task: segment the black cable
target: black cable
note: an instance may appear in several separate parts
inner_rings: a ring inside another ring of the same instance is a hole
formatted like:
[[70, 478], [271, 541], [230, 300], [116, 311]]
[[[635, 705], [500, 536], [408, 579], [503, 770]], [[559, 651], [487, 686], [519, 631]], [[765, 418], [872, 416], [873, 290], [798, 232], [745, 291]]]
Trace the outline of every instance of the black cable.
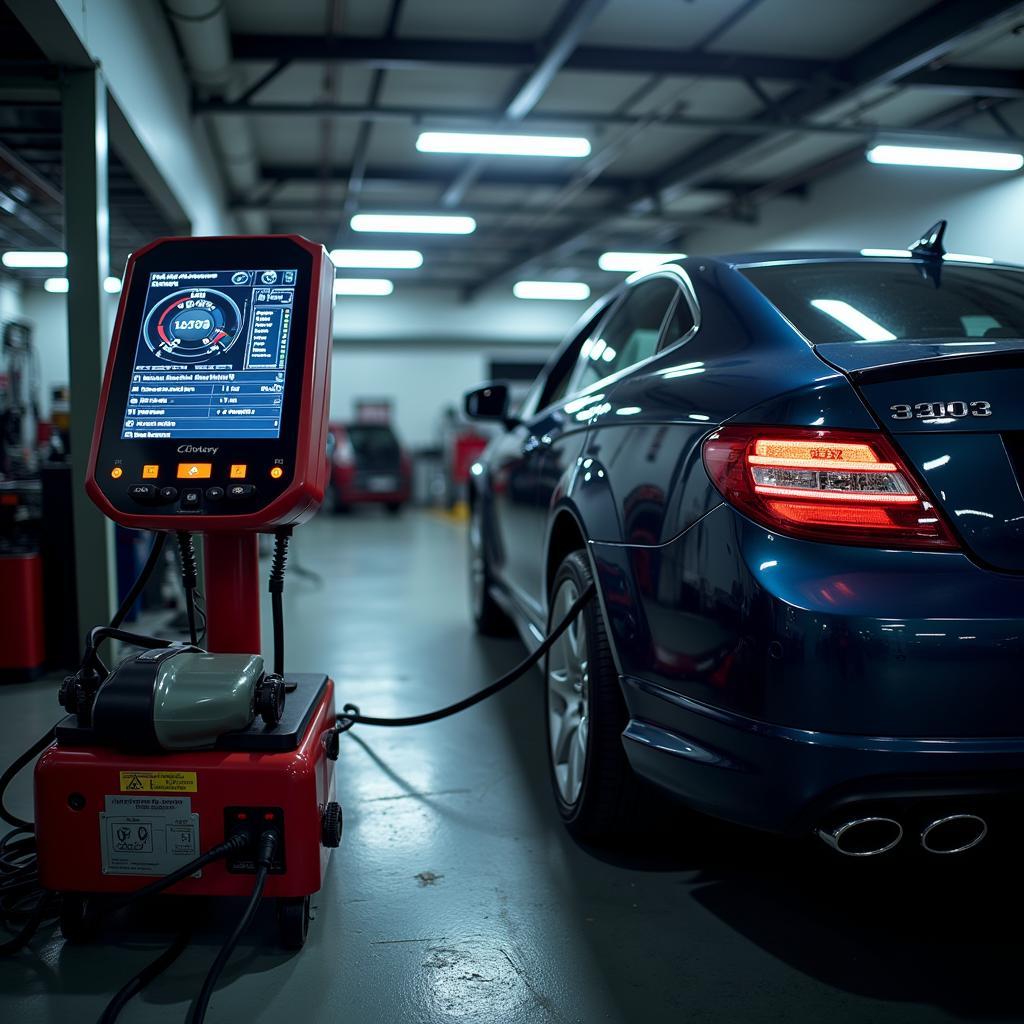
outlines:
[[418, 715], [399, 718], [379, 718], [361, 715], [357, 706], [352, 704], [344, 704], [343, 713], [337, 716], [337, 731], [345, 731], [355, 724], [391, 727], [413, 726], [433, 722], [458, 713], [480, 702], [501, 691], [538, 663], [558, 639], [569, 627], [596, 592], [594, 584], [590, 584], [577, 599], [564, 617], [534, 651], [512, 669], [483, 689], [455, 703], [434, 711]]
[[231, 934], [222, 946], [214, 962], [208, 972], [188, 1019], [189, 1024], [202, 1024], [216, 983], [240, 938], [251, 922], [262, 899], [264, 889], [278, 841], [277, 833], [269, 830], [261, 834], [259, 853], [257, 859], [257, 871], [249, 902]]
[[[192, 875], [206, 865], [246, 846], [249, 841], [244, 834], [237, 834], [226, 841], [214, 847], [187, 864], [137, 890], [121, 895], [101, 907], [99, 912], [87, 922], [87, 927], [92, 931], [102, 919], [132, 903], [157, 894]], [[172, 945], [130, 979], [114, 996], [99, 1019], [99, 1024], [112, 1024], [129, 1000], [172, 964], [184, 949], [191, 937], [193, 923], [189, 922]]]
[[194, 926], [190, 920], [181, 930], [171, 945], [130, 979], [114, 996], [107, 1005], [98, 1020], [98, 1024], [112, 1024], [130, 1000], [175, 962], [190, 942]]
[[197, 590], [194, 601], [196, 612], [199, 618], [199, 627], [198, 646], [203, 647], [206, 642], [208, 624], [208, 620], [205, 603], [205, 596]]
[[9, 955], [16, 952], [29, 942], [42, 921], [56, 915], [56, 899], [41, 889], [38, 881], [36, 839], [30, 828], [15, 828], [6, 834], [0, 842], [0, 921], [9, 929], [17, 929], [11, 937], [0, 944], [0, 955]]
[[102, 906], [93, 921], [94, 926], [101, 919], [139, 900], [153, 896], [194, 874], [206, 865], [246, 846], [248, 841], [244, 834], [237, 834], [167, 875], [161, 877], [141, 888], [118, 896]]
[[182, 579], [184, 588], [190, 641], [194, 646], [198, 646], [198, 639], [195, 604], [195, 593], [198, 583], [198, 569], [196, 555], [192, 535], [186, 531], [178, 531], [176, 534], [181, 560]]
[[[4, 798], [12, 780], [47, 747], [54, 741], [57, 724], [6, 768], [0, 777], [0, 817], [13, 827], [0, 841], [0, 925], [6, 929], [19, 928], [11, 938], [0, 943], [0, 956], [16, 952], [30, 941], [41, 922], [54, 915], [57, 898], [40, 887], [38, 877], [38, 855], [33, 823], [17, 816], [7, 808]], [[166, 534], [157, 533], [143, 568], [108, 626], [93, 627], [88, 635], [81, 669], [98, 668], [101, 680], [107, 672], [97, 653], [98, 646], [106, 639], [116, 639], [139, 646], [154, 648], [171, 646], [171, 642], [126, 631], [118, 628], [153, 573], [165, 544]], [[194, 864], [186, 866], [188, 875], [199, 867]], [[217, 855], [222, 855], [237, 846], [232, 845]]]
[[109, 626], [116, 627], [121, 625], [133, 607], [149, 580], [163, 552], [167, 537], [166, 533], [156, 532], [147, 558], [141, 571], [111, 621]]
[[32, 822], [21, 819], [8, 810], [3, 799], [12, 779], [54, 740], [56, 728], [55, 724], [27, 750], [21, 755], [5, 770], [0, 778], [0, 818], [15, 828], [31, 832], [34, 827]]
[[273, 657], [274, 675], [284, 676], [284, 633], [283, 610], [283, 593], [285, 573], [287, 564], [289, 541], [292, 531], [290, 526], [275, 531], [275, 543], [268, 587], [271, 596], [272, 612], [274, 659]]

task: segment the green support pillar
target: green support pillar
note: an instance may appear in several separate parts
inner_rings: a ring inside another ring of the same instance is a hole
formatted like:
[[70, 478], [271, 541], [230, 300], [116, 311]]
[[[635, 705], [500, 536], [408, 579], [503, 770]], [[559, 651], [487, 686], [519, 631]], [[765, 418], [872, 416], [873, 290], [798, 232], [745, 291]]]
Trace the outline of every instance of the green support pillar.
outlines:
[[101, 515], [84, 492], [89, 449], [109, 339], [103, 286], [109, 267], [107, 92], [98, 67], [66, 70], [62, 86], [62, 111], [65, 245], [69, 261], [67, 307], [71, 402], [70, 435], [73, 488], [72, 508], [75, 549], [76, 598], [80, 633], [94, 625], [107, 623], [114, 609], [115, 585], [112, 524]]

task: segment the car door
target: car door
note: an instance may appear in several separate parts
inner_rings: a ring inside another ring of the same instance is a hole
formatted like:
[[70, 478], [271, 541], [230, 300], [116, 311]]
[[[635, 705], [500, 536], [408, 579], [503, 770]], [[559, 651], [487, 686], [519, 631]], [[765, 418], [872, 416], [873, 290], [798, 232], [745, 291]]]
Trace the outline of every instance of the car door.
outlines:
[[[557, 499], [557, 488], [583, 456], [591, 421], [606, 411], [612, 391], [635, 367], [653, 356], [667, 326], [674, 319], [682, 293], [675, 281], [667, 276], [658, 276], [633, 285], [609, 312], [592, 337], [583, 345], [578, 366], [564, 400], [552, 409], [543, 427], [549, 439], [540, 469], [541, 500], [549, 509]], [[634, 500], [642, 501], [642, 490], [638, 490]], [[630, 421], [615, 417], [621, 426]]]
[[588, 315], [585, 323], [561, 348], [536, 381], [520, 411], [521, 421], [495, 442], [489, 460], [494, 526], [497, 534], [498, 568], [502, 581], [528, 613], [537, 618], [542, 610], [537, 583], [540, 577], [549, 493], [542, 484], [541, 471], [542, 455], [551, 441], [545, 430], [552, 405], [564, 395], [574, 374], [582, 347], [590, 338], [604, 311], [604, 306], [599, 312]]
[[544, 544], [547, 513], [559, 497], [558, 490], [582, 454], [590, 418], [601, 410], [608, 388], [635, 365], [655, 355], [664, 322], [680, 293], [678, 286], [668, 278], [654, 278], [631, 287], [597, 324], [595, 330], [582, 342], [576, 368], [564, 394], [552, 396], [547, 407], [538, 411], [531, 426], [542, 448], [537, 469], [537, 504], [544, 508], [545, 520], [532, 565], [530, 584], [537, 601], [544, 602]]

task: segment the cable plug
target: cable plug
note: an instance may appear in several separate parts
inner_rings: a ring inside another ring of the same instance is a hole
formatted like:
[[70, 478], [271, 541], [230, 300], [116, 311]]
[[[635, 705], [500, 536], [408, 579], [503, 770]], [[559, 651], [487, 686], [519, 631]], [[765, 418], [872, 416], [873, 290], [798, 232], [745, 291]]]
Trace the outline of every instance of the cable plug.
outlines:
[[269, 870], [272, 866], [273, 861], [280, 839], [279, 833], [274, 829], [266, 829], [261, 834], [259, 840], [258, 854], [256, 862], [258, 866]]

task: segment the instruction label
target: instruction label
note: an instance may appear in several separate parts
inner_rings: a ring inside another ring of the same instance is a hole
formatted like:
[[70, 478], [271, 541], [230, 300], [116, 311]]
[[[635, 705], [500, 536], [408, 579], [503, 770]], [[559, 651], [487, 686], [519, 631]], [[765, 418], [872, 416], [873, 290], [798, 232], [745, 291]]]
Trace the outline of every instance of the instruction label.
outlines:
[[116, 875], [163, 875], [173, 871], [199, 856], [199, 814], [191, 812], [191, 798], [106, 795], [105, 810], [100, 813], [101, 860], [103, 874]]
[[121, 792], [197, 792], [197, 776], [196, 772], [174, 771], [141, 771], [123, 771], [119, 772]]

